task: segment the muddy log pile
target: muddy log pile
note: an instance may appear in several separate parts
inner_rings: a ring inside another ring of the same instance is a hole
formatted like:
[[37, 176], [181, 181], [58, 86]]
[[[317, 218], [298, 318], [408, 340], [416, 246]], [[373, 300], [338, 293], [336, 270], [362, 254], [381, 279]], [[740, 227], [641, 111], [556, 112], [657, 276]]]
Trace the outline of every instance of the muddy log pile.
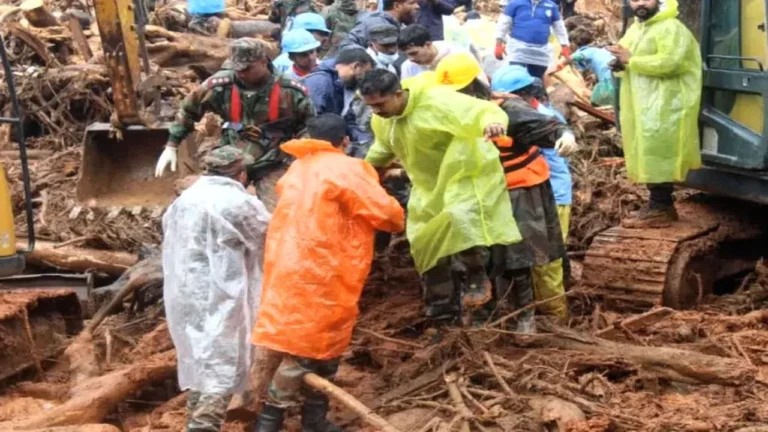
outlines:
[[[521, 312], [499, 307], [484, 325], [471, 328], [436, 328], [422, 316], [421, 282], [408, 255], [407, 242], [395, 240], [386, 254], [375, 262], [360, 304], [361, 314], [350, 349], [345, 353], [336, 383], [354, 399], [342, 404], [334, 399], [332, 419], [349, 430], [383, 430], [362, 423], [358, 414], [366, 410], [381, 417], [388, 430], [413, 431], [753, 431], [768, 430], [767, 385], [768, 343], [768, 268], [762, 265], [739, 281], [734, 294], [704, 299], [696, 310], [682, 312], [659, 307], [638, 315], [605, 310], [586, 287], [577, 284], [567, 293], [572, 317], [565, 322], [539, 318], [540, 335], [527, 336], [510, 332], [507, 325]], [[79, 2], [51, 1], [33, 16], [16, 1], [0, 7], [0, 31], [11, 56], [30, 149], [35, 224], [41, 243], [28, 261], [35, 268], [99, 273], [100, 286], [91, 293], [94, 304], [86, 322], [71, 322], [81, 312], [77, 297], [69, 291], [64, 310], [54, 292], [31, 301], [30, 295], [0, 295], [0, 342], [4, 355], [18, 355], [30, 360], [26, 368], [4, 377], [0, 388], [0, 431], [99, 432], [183, 431], [187, 398], [176, 382], [175, 352], [164, 318], [159, 251], [161, 207], [100, 208], [75, 200], [85, 128], [93, 122], [109, 122], [114, 103], [95, 24], [83, 26], [83, 40], [61, 16]], [[640, 205], [646, 191], [626, 180], [619, 135], [614, 125], [571, 106], [576, 97], [567, 85], [555, 83], [551, 89], [552, 99], [573, 124], [582, 149], [571, 161], [575, 185], [569, 249], [576, 258], [597, 234]], [[159, 3], [146, 31], [153, 71], [164, 78], [162, 110], [172, 113], [184, 95], [218, 68], [227, 56], [227, 39], [183, 33], [187, 18], [181, 2]], [[580, 14], [571, 24], [592, 27], [602, 44], [616, 41], [618, 9], [609, 0], [579, 0]], [[0, 155], [12, 186], [20, 245], [24, 245], [24, 202], [13, 130], [0, 126]], [[225, 431], [248, 431], [258, 402], [244, 395], [231, 404]], [[262, 18], [268, 11], [267, 0], [234, 1], [227, 12], [229, 19]], [[218, 120], [210, 116], [198, 126], [198, 141], [216, 140]], [[8, 88], [0, 88], [0, 115], [10, 115]], [[494, 2], [479, 2], [483, 13], [499, 13]], [[286, 430], [300, 430], [297, 415], [290, 416]], [[588, 87], [594, 78], [576, 76]]]

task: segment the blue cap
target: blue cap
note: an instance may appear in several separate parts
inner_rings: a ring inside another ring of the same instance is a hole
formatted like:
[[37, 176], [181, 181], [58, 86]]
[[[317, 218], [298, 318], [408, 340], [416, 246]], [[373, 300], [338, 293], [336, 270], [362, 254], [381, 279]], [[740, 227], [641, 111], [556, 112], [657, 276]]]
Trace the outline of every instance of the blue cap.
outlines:
[[535, 78], [531, 76], [525, 67], [518, 65], [507, 65], [497, 70], [493, 75], [491, 81], [491, 91], [513, 93], [534, 83]]
[[281, 42], [281, 47], [284, 52], [291, 53], [303, 53], [317, 48], [320, 46], [320, 42], [308, 31], [303, 29], [292, 29], [283, 34]]
[[318, 31], [330, 34], [331, 32], [327, 27], [325, 19], [319, 14], [310, 12], [306, 12], [295, 16], [290, 29], [304, 29], [308, 31]]

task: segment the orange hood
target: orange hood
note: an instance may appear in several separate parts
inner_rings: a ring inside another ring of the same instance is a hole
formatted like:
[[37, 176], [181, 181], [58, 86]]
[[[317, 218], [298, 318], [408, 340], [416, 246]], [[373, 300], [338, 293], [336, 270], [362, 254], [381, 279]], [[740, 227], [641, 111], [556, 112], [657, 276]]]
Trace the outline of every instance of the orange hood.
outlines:
[[282, 151], [297, 158], [301, 158], [317, 152], [332, 152], [343, 153], [343, 151], [339, 148], [334, 147], [330, 142], [321, 140], [311, 139], [296, 139], [285, 142], [280, 147]]

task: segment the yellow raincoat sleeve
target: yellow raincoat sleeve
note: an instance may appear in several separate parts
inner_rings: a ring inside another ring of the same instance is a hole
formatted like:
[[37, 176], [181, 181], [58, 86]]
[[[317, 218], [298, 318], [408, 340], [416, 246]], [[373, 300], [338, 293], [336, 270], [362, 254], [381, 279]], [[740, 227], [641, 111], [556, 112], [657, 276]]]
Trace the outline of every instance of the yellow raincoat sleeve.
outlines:
[[[396, 199], [389, 195], [379, 182], [377, 173], [368, 163], [361, 161], [361, 166], [358, 171], [348, 172], [343, 180], [346, 185], [336, 185], [341, 194], [341, 200], [347, 208], [348, 214], [366, 219], [376, 230], [391, 232], [402, 232], [404, 228], [404, 211]], [[351, 189], [348, 185], [354, 185]]]
[[[664, 34], [654, 33], [657, 52], [650, 54], [632, 54], [627, 68], [632, 71], [649, 76], [667, 77], [685, 72], [689, 66], [688, 55], [692, 49], [699, 49], [695, 45], [695, 41], [685, 35], [689, 31], [682, 25], [666, 26]], [[623, 46], [625, 41], [635, 39], [635, 35], [629, 34], [620, 42]]]
[[395, 159], [395, 155], [388, 143], [383, 142], [380, 138], [382, 135], [378, 130], [381, 126], [379, 119], [375, 116], [370, 123], [375, 136], [376, 137], [365, 158], [365, 161], [377, 168], [385, 168]]

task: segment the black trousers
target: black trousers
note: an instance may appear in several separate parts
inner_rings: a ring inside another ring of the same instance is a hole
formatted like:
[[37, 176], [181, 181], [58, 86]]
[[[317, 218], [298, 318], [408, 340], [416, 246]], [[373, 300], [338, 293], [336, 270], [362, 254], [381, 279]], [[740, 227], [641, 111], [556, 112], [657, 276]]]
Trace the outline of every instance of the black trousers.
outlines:
[[658, 183], [656, 184], [648, 184], [647, 187], [650, 193], [649, 207], [656, 209], [664, 209], [674, 205], [673, 197], [674, 185], [671, 183]]

